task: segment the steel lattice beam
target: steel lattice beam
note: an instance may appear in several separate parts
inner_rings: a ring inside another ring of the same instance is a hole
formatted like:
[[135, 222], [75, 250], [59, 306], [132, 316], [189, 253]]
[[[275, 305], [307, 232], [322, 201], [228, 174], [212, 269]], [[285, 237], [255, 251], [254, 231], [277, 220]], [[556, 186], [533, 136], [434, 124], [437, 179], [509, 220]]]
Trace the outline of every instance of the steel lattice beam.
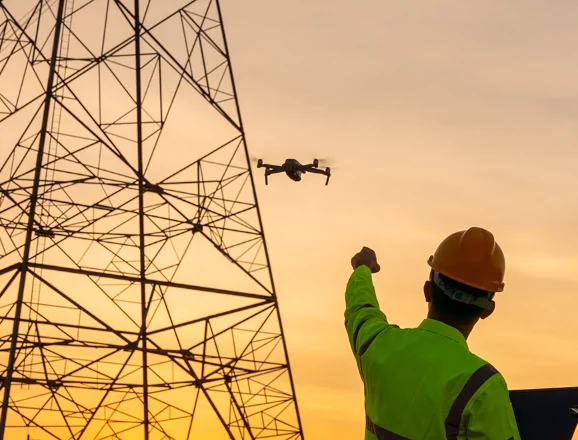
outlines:
[[0, 2], [0, 279], [0, 367], [1, 399], [0, 439], [182, 439], [205, 438], [254, 439], [303, 439], [303, 433], [236, 90], [219, 0], [5, 0]]

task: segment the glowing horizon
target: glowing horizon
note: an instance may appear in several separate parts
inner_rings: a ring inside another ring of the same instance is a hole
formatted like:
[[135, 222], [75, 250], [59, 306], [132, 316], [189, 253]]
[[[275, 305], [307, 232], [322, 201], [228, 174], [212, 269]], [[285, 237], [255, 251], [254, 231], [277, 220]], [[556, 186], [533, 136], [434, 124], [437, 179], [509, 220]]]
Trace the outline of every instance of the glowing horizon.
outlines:
[[[278, 174], [265, 186], [262, 170], [253, 170], [305, 436], [309, 439], [350, 439], [363, 437], [363, 390], [347, 341], [343, 321], [345, 284], [350, 274], [350, 258], [364, 245], [375, 249], [383, 271], [374, 278], [378, 298], [390, 321], [404, 327], [417, 326], [427, 313], [421, 287], [428, 274], [427, 258], [447, 234], [475, 225], [492, 230], [506, 255], [506, 290], [496, 296], [497, 312], [477, 327], [467, 342], [471, 350], [500, 369], [511, 389], [573, 386], [578, 359], [572, 346], [578, 325], [573, 313], [578, 305], [578, 236], [575, 232], [578, 210], [572, 190], [576, 182], [578, 127], [578, 62], [571, 55], [578, 33], [575, 27], [578, 5], [515, 0], [509, 3], [468, 4], [454, 0], [421, 1], [411, 3], [371, 0], [358, 9], [343, 0], [277, 4], [263, 0], [239, 3], [224, 0], [222, 8], [249, 152], [275, 163], [291, 156], [303, 161], [330, 156], [337, 164], [328, 187], [321, 176], [306, 175], [299, 185]], [[162, 176], [198, 154], [191, 146], [224, 140], [229, 133], [210, 117], [203, 121], [193, 95], [183, 95], [174, 108], [188, 117], [171, 120], [165, 149], [154, 172]], [[217, 283], [242, 290], [241, 278], [224, 278], [221, 262], [203, 257], [210, 251], [202, 247], [197, 256], [179, 276], [203, 284]], [[0, 137], [0, 160], [16, 134], [6, 131]], [[199, 307], [216, 311], [224, 305], [205, 296]], [[199, 435], [213, 434], [217, 424], [214, 419], [199, 427]], [[183, 304], [195, 313], [195, 302], [188, 298]], [[190, 310], [180, 306], [181, 320]]]

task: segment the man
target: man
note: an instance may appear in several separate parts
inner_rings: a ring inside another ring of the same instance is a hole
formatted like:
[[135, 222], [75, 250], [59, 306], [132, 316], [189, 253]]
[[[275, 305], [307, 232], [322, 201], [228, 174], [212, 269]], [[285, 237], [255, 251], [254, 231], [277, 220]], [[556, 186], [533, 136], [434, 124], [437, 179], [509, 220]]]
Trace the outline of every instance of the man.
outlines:
[[372, 274], [380, 271], [375, 252], [365, 246], [351, 261], [354, 271], [347, 285], [346, 298], [345, 325], [365, 389], [366, 427], [365, 439], [393, 439], [516, 440], [520, 439], [505, 380], [492, 366], [469, 351], [466, 339], [478, 321], [489, 317], [495, 309], [494, 293], [503, 291], [504, 284], [505, 260], [501, 249], [490, 232], [481, 228], [475, 227], [452, 234], [445, 239], [428, 261], [431, 271], [423, 289], [428, 308], [427, 318], [415, 329], [402, 329], [389, 323], [385, 314], [380, 311], [372, 282]]

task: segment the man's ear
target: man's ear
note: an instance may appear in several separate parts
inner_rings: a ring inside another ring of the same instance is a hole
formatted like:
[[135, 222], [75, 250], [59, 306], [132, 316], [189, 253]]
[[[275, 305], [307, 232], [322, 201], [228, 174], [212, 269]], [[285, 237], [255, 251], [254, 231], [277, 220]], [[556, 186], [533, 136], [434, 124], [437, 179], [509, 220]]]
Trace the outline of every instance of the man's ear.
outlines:
[[425, 300], [427, 303], [431, 303], [432, 299], [431, 281], [427, 280], [428, 281], [425, 281], [423, 288], [425, 299]]
[[485, 319], [491, 316], [495, 309], [495, 303], [496, 302], [492, 301], [491, 302], [492, 305], [490, 309], [484, 309], [480, 316], [481, 319]]

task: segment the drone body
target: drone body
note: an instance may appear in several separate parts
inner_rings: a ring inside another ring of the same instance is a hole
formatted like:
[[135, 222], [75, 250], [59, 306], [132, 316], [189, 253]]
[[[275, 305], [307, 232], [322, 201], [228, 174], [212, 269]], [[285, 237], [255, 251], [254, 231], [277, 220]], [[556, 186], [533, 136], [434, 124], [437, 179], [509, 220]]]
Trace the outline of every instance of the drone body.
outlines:
[[279, 166], [277, 165], [264, 164], [260, 158], [257, 163], [257, 168], [265, 167], [265, 183], [268, 184], [268, 176], [272, 174], [283, 173], [283, 172], [292, 180], [297, 182], [301, 181], [302, 175], [308, 172], [327, 176], [326, 184], [327, 186], [331, 175], [330, 167], [323, 170], [318, 169], [319, 162], [316, 158], [312, 164], [303, 165], [295, 159], [287, 159], [284, 164]]

